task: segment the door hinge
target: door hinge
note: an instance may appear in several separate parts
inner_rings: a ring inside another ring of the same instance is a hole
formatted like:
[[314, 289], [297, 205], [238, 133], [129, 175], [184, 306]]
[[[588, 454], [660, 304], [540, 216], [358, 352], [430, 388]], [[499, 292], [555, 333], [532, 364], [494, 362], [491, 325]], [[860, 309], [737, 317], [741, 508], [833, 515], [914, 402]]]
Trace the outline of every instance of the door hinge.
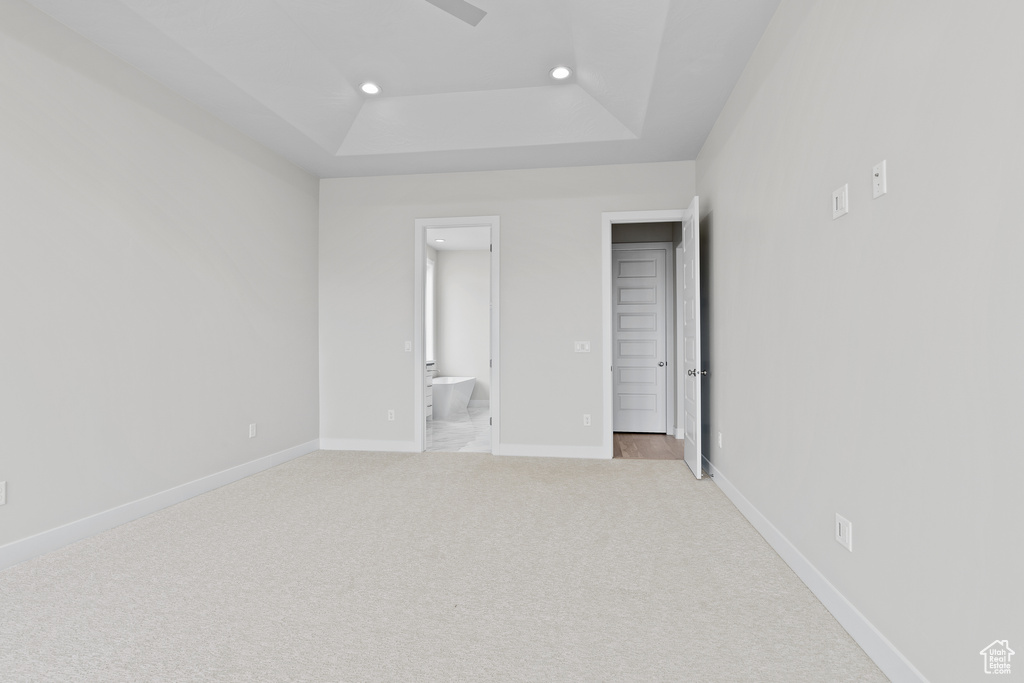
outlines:
[[492, 252], [493, 252], [493, 244], [489, 245], [489, 251]]
[[489, 425], [493, 425], [493, 418], [489, 418]]
[[493, 367], [493, 359], [489, 359], [489, 367]]

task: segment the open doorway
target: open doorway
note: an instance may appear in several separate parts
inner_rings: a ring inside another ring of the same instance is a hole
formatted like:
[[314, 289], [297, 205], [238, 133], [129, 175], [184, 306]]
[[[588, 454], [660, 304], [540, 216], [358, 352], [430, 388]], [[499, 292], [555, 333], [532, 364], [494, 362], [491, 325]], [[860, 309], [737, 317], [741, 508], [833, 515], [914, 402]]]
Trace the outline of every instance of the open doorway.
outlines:
[[416, 220], [415, 366], [416, 378], [415, 440], [420, 451], [497, 452], [500, 417], [498, 338], [498, 294], [499, 220], [497, 216], [427, 219]]
[[[701, 477], [701, 446], [699, 434], [693, 437], [692, 425], [700, 423], [699, 379], [701, 374], [699, 335], [699, 288], [697, 224], [698, 205], [695, 197], [689, 208], [680, 210], [617, 212], [602, 214], [603, 265], [602, 269], [604, 361], [610, 372], [604, 384], [604, 445], [610, 457], [637, 457], [637, 449], [649, 448], [675, 460], [680, 453], [697, 478]], [[634, 434], [629, 445], [617, 434]]]
[[613, 458], [682, 459], [682, 442], [676, 439], [676, 344], [675, 333], [676, 307], [675, 248], [679, 241], [684, 213], [678, 210], [609, 213], [603, 215], [604, 265], [604, 345], [611, 374], [605, 386], [605, 437]]
[[683, 441], [675, 439], [675, 305], [674, 250], [682, 231], [680, 221], [656, 221], [640, 223], [613, 223], [611, 227], [612, 255], [612, 328], [613, 458], [640, 459], [683, 459]]

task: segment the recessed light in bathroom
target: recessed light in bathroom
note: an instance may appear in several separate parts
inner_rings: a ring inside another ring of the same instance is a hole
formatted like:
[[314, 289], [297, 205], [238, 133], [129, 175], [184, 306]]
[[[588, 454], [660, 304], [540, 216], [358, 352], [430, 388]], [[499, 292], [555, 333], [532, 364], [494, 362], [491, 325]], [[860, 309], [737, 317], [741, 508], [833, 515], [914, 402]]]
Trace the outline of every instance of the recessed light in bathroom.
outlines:
[[553, 68], [550, 73], [551, 77], [557, 80], [563, 80], [567, 78], [572, 75], [572, 71], [569, 67], [563, 66], [558, 66]]
[[447, 240], [444, 239], [438, 238], [434, 240], [437, 243], [443, 243]]
[[371, 82], [366, 82], [361, 84], [360, 88], [365, 94], [374, 95], [381, 93], [381, 87], [375, 83]]

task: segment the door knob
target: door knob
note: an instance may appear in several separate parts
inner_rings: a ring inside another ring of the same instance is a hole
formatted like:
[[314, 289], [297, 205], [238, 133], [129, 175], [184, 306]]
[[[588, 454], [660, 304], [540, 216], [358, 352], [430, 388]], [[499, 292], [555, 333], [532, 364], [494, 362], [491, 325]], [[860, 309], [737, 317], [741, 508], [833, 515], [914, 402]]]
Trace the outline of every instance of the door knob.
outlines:
[[659, 367], [663, 367], [667, 364], [663, 361], [658, 363]]
[[698, 371], [697, 369], [691, 369], [687, 371], [687, 376], [707, 375], [707, 370], [702, 370]]

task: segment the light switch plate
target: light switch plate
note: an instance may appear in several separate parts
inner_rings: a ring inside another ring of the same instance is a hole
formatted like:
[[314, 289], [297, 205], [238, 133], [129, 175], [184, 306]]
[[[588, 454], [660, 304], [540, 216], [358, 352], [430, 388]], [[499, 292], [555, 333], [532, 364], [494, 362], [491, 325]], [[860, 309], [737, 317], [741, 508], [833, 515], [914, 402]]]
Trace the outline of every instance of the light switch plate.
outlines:
[[590, 348], [590, 341], [576, 341], [574, 349], [576, 353], [589, 353], [591, 349]]

